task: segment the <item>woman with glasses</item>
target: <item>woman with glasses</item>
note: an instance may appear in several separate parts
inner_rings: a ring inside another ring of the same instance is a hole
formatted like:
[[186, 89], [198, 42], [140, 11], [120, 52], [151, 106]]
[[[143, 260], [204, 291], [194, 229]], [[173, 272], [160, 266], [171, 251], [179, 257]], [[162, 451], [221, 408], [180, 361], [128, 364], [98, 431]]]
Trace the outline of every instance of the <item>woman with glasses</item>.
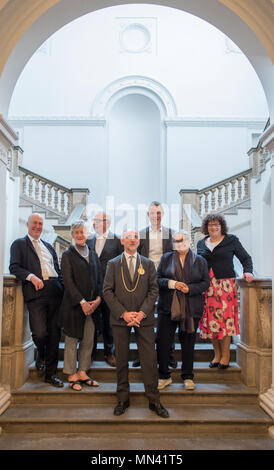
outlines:
[[165, 253], [162, 257], [157, 271], [159, 290], [159, 295], [157, 309], [158, 316], [157, 331], [157, 352], [159, 367], [159, 376], [158, 389], [160, 390], [172, 383], [169, 367], [169, 354], [177, 327], [181, 347], [182, 362], [181, 369], [181, 376], [186, 390], [193, 390], [195, 386], [193, 381], [194, 375], [193, 371], [194, 351], [196, 332], [204, 307], [203, 294], [209, 286], [210, 281], [208, 271], [207, 263], [204, 258], [194, 253], [190, 248], [190, 235], [185, 231], [181, 231], [173, 234], [173, 251]]
[[198, 242], [197, 249], [197, 253], [207, 260], [210, 278], [210, 285], [205, 297], [205, 308], [204, 313], [199, 325], [201, 336], [203, 339], [211, 338], [215, 355], [209, 366], [211, 368], [227, 369], [229, 366], [231, 336], [239, 334], [238, 307], [235, 274], [233, 263], [234, 255], [238, 258], [243, 267], [243, 276], [247, 282], [251, 282], [254, 278], [252, 273], [253, 267], [251, 257], [243, 247], [238, 238], [234, 235], [227, 233], [227, 225], [224, 217], [219, 214], [209, 214], [203, 219], [202, 226], [202, 233], [207, 236]]

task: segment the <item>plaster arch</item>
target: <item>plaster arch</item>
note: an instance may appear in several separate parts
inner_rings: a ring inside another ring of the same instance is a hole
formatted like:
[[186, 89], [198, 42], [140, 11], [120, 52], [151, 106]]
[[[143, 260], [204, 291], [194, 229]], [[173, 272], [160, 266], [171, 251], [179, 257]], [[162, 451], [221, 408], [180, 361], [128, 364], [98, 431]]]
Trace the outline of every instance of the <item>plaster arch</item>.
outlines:
[[106, 87], [105, 87], [97, 97], [92, 105], [91, 112], [92, 117], [105, 119], [106, 115], [108, 114], [109, 110], [120, 98], [129, 94], [139, 94], [144, 95], [151, 99], [156, 104], [159, 109], [161, 118], [162, 120], [170, 118], [176, 117], [177, 111], [175, 102], [169, 91], [159, 82], [148, 77], [135, 75], [133, 76], [125, 76], [112, 82]]
[[[52, 34], [70, 21], [93, 11], [111, 6], [132, 3], [127, 0], [95, 0], [91, 2], [83, 0], [24, 0], [0, 0], [0, 42], [2, 49], [0, 64], [0, 113], [7, 118], [9, 104], [16, 82], [28, 60], [39, 46]], [[274, 76], [274, 70], [271, 59], [274, 63], [273, 30], [273, 5], [267, 0], [261, 0], [260, 4], [255, 0], [242, 0], [149, 0], [135, 0], [134, 4], [147, 3], [170, 7], [190, 13], [212, 24], [233, 40], [240, 48], [252, 64], [263, 86], [268, 104], [271, 121], [274, 117], [274, 92], [273, 88]]]

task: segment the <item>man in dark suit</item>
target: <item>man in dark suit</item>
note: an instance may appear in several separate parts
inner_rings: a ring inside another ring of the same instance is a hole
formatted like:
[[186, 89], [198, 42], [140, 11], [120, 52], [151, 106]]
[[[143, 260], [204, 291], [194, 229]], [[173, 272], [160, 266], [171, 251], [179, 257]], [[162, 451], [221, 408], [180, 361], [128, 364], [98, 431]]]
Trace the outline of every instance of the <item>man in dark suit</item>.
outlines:
[[[123, 249], [119, 238], [109, 230], [111, 221], [108, 215], [103, 212], [98, 212], [93, 219], [93, 226], [95, 233], [92, 239], [87, 240], [87, 244], [92, 250], [96, 251], [100, 261], [103, 280], [105, 275], [108, 261], [122, 253]], [[102, 314], [102, 330], [104, 345], [104, 356], [107, 363], [115, 368], [116, 362], [114, 352], [112, 329], [110, 323], [110, 314], [109, 309], [103, 298], [100, 306]], [[97, 339], [97, 334], [95, 334], [93, 355], [95, 354]]]
[[45, 381], [57, 387], [62, 387], [63, 383], [56, 374], [57, 371], [60, 335], [60, 329], [58, 326], [58, 313], [63, 295], [63, 286], [61, 273], [58, 262], [56, 253], [52, 246], [40, 238], [43, 228], [43, 218], [38, 214], [34, 213], [29, 218], [27, 222], [28, 233], [24, 238], [20, 238], [14, 241], [11, 247], [10, 268], [10, 273], [16, 276], [22, 283], [23, 294], [29, 313], [30, 328], [32, 333], [32, 337], [37, 349], [36, 367], [40, 375], [45, 371]]
[[[157, 201], [153, 201], [148, 208], [147, 214], [150, 224], [148, 227], [140, 231], [139, 235], [140, 239], [140, 244], [138, 250], [140, 254], [152, 260], [154, 263], [156, 271], [157, 271], [162, 255], [167, 252], [171, 252], [173, 249], [173, 244], [172, 237], [173, 233], [172, 229], [162, 226], [162, 220], [164, 213], [162, 205]], [[173, 351], [174, 345], [170, 352], [170, 360], [169, 362], [171, 367], [176, 368], [177, 366], [177, 362], [174, 357]], [[138, 358], [133, 361], [133, 367], [140, 367], [140, 360]]]
[[169, 417], [168, 411], [161, 405], [157, 378], [157, 364], [155, 347], [154, 318], [155, 301], [158, 295], [158, 288], [155, 268], [153, 262], [137, 253], [139, 242], [138, 232], [134, 230], [127, 230], [123, 235], [121, 242], [124, 247], [124, 252], [119, 256], [108, 262], [103, 289], [103, 296], [110, 309], [110, 320], [112, 324], [116, 355], [117, 367], [117, 393], [118, 403], [114, 410], [116, 416], [123, 414], [129, 405], [128, 359], [129, 355], [130, 333], [132, 325], [134, 327], [141, 364], [146, 396], [149, 401], [149, 408], [163, 418]]

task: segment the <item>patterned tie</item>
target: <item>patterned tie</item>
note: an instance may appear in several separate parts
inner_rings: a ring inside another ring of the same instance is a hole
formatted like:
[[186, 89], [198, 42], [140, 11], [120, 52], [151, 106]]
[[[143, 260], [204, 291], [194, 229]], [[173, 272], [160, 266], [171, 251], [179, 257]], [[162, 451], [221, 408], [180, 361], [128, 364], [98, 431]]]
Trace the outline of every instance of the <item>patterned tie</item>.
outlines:
[[134, 278], [135, 269], [134, 268], [133, 260], [133, 256], [129, 256], [129, 271], [132, 282]]
[[49, 278], [45, 263], [44, 262], [42, 254], [40, 244], [39, 246], [38, 240], [33, 240], [33, 244], [37, 254], [39, 258], [41, 267], [42, 275], [43, 280], [48, 280]]

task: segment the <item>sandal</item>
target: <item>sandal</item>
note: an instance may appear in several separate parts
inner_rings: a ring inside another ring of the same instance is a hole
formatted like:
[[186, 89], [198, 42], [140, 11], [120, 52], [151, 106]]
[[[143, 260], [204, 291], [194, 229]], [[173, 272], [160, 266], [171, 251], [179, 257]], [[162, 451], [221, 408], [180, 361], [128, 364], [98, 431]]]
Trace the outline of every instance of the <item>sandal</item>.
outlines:
[[[81, 391], [82, 389], [81, 384], [79, 380], [74, 380], [76, 381], [69, 381], [69, 386], [72, 390], [77, 391]], [[79, 388], [75, 388], [75, 385], [79, 385], [81, 387]]]
[[84, 384], [90, 387], [98, 387], [99, 385], [95, 380], [91, 378], [88, 378], [83, 380], [79, 379], [79, 383]]

